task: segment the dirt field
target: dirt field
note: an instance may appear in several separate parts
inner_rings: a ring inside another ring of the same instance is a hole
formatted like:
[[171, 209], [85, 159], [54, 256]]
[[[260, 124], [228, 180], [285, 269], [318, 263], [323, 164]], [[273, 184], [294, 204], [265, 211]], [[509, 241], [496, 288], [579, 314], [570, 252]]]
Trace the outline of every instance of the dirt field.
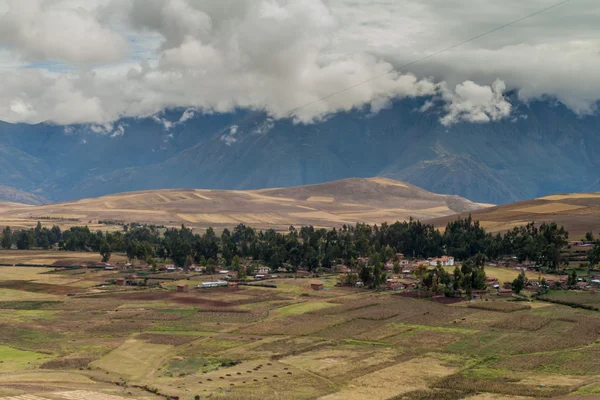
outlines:
[[135, 222], [169, 226], [187, 225], [194, 228], [205, 228], [209, 226], [216, 228], [230, 227], [243, 223], [262, 229], [287, 230], [290, 225], [312, 225], [320, 227], [330, 227], [359, 222], [371, 223], [392, 222], [409, 218], [424, 219], [446, 216], [459, 212], [477, 210], [483, 206], [464, 199], [431, 193], [411, 185], [382, 178], [367, 179], [349, 179], [322, 184], [280, 189], [268, 189], [252, 191], [184, 190], [165, 190], [134, 192], [43, 206], [23, 206], [13, 203], [0, 205], [0, 226], [8, 225], [14, 228], [33, 227], [41, 217], [46, 225], [56, 224], [63, 228], [86, 224], [92, 229], [109, 230], [121, 229], [119, 225], [103, 225], [98, 221]]
[[[0, 278], [0, 400], [159, 400], [167, 397], [264, 400], [277, 399], [526, 399], [562, 397], [571, 393], [586, 395], [597, 393], [600, 328], [600, 313], [543, 302], [517, 303], [501, 299], [448, 305], [386, 293], [334, 287], [335, 277], [324, 277], [328, 291], [310, 291], [310, 279], [283, 278], [272, 281], [278, 288], [242, 287], [235, 289], [194, 289], [186, 294], [163, 288], [118, 287], [105, 283], [126, 272], [81, 270], [76, 272], [51, 268], [2, 267]], [[589, 305], [595, 302], [593, 295], [554, 293], [549, 295]]]

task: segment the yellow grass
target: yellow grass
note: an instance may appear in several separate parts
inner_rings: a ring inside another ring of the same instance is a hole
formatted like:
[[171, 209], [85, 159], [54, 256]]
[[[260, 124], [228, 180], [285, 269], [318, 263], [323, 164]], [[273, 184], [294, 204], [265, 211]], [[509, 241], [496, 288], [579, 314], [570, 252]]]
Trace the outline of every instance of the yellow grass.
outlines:
[[[54, 394], [64, 399], [69, 400], [128, 400], [127, 398], [119, 396], [105, 394], [101, 393], [82, 390], [74, 391], [58, 392]], [[28, 400], [27, 398], [22, 400]]]
[[62, 297], [55, 295], [22, 291], [18, 290], [6, 289], [0, 288], [0, 301], [28, 301], [57, 300], [61, 300]]
[[395, 186], [399, 187], [408, 188], [408, 187], [409, 186], [404, 183], [390, 179], [377, 177], [375, 178], [370, 178], [369, 180], [378, 184], [385, 186]]
[[312, 196], [307, 199], [308, 202], [317, 202], [328, 203], [332, 203], [334, 202], [334, 198], [333, 197], [317, 196]]
[[[519, 275], [520, 271], [514, 269], [497, 267], [492, 267], [486, 266], [485, 271], [487, 276], [496, 278], [501, 284], [508, 281], [512, 282]], [[526, 271], [526, 277], [530, 280], [538, 281], [538, 273], [534, 271]], [[546, 279], [556, 279], [556, 276], [550, 275], [541, 275]], [[442, 267], [448, 272], [452, 273], [455, 267]]]
[[514, 211], [530, 213], [537, 213], [541, 214], [561, 212], [574, 210], [578, 209], [585, 208], [585, 206], [580, 206], [562, 203], [547, 203], [549, 204], [538, 205], [530, 207], [515, 209]]
[[431, 381], [450, 375], [456, 371], [456, 369], [445, 366], [437, 359], [425, 357], [404, 362], [363, 376], [351, 382], [347, 387], [336, 393], [322, 397], [321, 400], [359, 400], [366, 399], [381, 400], [388, 399], [401, 394], [416, 390], [425, 390]]
[[155, 369], [160, 368], [164, 358], [173, 347], [170, 345], [151, 344], [140, 340], [130, 339], [123, 344], [103, 357], [93, 362], [92, 365], [99, 368], [127, 376], [133, 379], [143, 379], [152, 373]]
[[546, 196], [539, 199], [544, 200], [558, 201], [572, 199], [591, 199], [600, 198], [600, 193], [576, 193], [572, 194], [558, 195], [554, 195]]

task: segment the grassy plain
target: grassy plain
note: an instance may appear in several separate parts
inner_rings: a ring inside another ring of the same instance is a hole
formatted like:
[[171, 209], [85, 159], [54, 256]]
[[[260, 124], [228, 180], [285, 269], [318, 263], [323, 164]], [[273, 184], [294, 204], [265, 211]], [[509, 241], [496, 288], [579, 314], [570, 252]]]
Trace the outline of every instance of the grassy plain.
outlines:
[[[0, 267], [0, 288], [0, 306], [0, 400], [86, 400], [163, 399], [168, 396], [191, 400], [196, 397], [218, 399], [480, 399], [518, 399], [557, 398], [571, 394], [591, 398], [598, 395], [600, 313], [543, 302], [522, 303], [499, 298], [448, 306], [428, 300], [406, 298], [395, 294], [334, 287], [335, 277], [324, 277], [328, 290], [314, 291], [310, 288], [311, 279], [280, 278], [271, 281], [277, 288], [248, 287], [195, 290], [177, 294], [170, 285], [158, 290], [96, 284], [127, 272], [81, 270], [74, 276], [72, 271], [36, 268]], [[553, 292], [548, 295], [595, 305], [595, 295]], [[73, 296], [66, 296], [73, 284], [64, 282], [76, 275], [79, 292]], [[37, 283], [50, 273], [58, 278]]]

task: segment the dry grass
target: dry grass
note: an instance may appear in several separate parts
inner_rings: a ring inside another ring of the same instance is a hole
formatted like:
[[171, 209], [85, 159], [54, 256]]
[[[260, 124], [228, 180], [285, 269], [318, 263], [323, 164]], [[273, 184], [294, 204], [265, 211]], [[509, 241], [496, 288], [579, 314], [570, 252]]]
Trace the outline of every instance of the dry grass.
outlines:
[[344, 389], [334, 394], [323, 397], [323, 400], [330, 400], [379, 399], [388, 399], [395, 396], [417, 390], [425, 390], [432, 381], [454, 373], [454, 369], [442, 365], [439, 360], [432, 358], [421, 358], [397, 364], [363, 376], [354, 381], [351, 387]]

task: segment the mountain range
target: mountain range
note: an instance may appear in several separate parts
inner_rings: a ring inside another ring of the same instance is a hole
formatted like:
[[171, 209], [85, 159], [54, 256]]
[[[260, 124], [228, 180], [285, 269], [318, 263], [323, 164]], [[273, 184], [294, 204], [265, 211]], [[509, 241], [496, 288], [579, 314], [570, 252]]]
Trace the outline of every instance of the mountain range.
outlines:
[[461, 123], [449, 126], [441, 125], [442, 106], [434, 106], [423, 112], [419, 111], [429, 98], [399, 100], [375, 114], [366, 109], [336, 114], [314, 124], [297, 124], [290, 120], [273, 120], [262, 112], [243, 110], [225, 114], [192, 112], [176, 108], [148, 118], [126, 118], [106, 126], [75, 125], [66, 127], [45, 123], [35, 125], [0, 123], [0, 184], [51, 201], [62, 201], [93, 197], [128, 191], [173, 188], [234, 189], [256, 189], [314, 184], [351, 177], [386, 177], [410, 183], [436, 193], [458, 195], [480, 203], [502, 204], [556, 193], [600, 190], [600, 115], [579, 116], [560, 103], [550, 99], [524, 104], [512, 95], [512, 119], [485, 123]]

